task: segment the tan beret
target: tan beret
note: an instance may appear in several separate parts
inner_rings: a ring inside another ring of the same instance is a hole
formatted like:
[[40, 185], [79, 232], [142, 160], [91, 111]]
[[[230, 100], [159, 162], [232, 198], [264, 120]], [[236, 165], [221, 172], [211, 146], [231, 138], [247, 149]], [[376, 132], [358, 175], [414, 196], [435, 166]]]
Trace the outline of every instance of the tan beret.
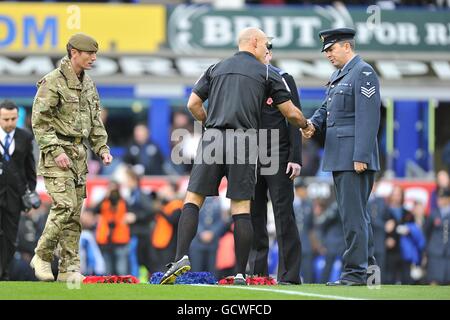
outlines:
[[95, 39], [85, 34], [81, 33], [77, 33], [70, 38], [68, 42], [72, 47], [81, 51], [88, 51], [88, 52], [92, 51], [97, 52], [98, 50], [98, 44]]

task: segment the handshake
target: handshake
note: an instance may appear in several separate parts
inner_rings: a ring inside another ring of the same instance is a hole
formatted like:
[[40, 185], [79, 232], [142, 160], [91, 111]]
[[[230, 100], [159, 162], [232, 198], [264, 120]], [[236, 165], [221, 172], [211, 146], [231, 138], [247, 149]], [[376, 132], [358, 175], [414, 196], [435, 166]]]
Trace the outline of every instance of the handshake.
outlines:
[[311, 121], [308, 118], [307, 123], [307, 127], [303, 129], [300, 129], [301, 132], [304, 138], [310, 138], [314, 135], [315, 131], [315, 128]]

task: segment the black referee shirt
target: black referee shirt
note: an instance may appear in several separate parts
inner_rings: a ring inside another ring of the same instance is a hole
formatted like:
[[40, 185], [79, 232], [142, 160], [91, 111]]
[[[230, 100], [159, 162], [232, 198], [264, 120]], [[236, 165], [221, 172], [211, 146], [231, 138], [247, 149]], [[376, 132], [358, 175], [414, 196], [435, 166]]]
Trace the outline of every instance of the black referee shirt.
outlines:
[[235, 55], [209, 67], [195, 84], [193, 90], [203, 101], [209, 100], [205, 128], [232, 129], [260, 129], [261, 110], [265, 105], [267, 97], [272, 97], [275, 106], [291, 99], [291, 95], [285, 82], [278, 73], [257, 60], [255, 56], [248, 52], [244, 51], [239, 51]]

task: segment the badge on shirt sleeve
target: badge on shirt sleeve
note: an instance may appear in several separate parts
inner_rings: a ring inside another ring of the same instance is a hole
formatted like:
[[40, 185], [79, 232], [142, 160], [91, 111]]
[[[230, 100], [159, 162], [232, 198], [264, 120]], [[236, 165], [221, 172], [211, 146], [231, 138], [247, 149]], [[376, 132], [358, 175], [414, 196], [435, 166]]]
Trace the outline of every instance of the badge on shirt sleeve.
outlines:
[[374, 95], [376, 91], [375, 86], [373, 86], [369, 88], [363, 87], [361, 87], [361, 93], [368, 98], [370, 98]]

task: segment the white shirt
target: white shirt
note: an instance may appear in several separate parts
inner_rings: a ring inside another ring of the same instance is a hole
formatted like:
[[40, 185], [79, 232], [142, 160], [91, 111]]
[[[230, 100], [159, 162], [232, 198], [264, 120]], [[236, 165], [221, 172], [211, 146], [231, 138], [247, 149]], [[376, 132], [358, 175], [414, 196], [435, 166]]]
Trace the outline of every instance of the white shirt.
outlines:
[[[10, 138], [9, 155], [12, 156], [14, 152], [15, 148], [15, 141], [14, 139], [15, 129], [9, 133]], [[0, 127], [0, 140], [3, 145], [4, 147], [6, 142], [6, 137], [7, 133]], [[0, 146], [0, 152], [3, 156], [4, 153], [4, 150], [2, 146]]]

